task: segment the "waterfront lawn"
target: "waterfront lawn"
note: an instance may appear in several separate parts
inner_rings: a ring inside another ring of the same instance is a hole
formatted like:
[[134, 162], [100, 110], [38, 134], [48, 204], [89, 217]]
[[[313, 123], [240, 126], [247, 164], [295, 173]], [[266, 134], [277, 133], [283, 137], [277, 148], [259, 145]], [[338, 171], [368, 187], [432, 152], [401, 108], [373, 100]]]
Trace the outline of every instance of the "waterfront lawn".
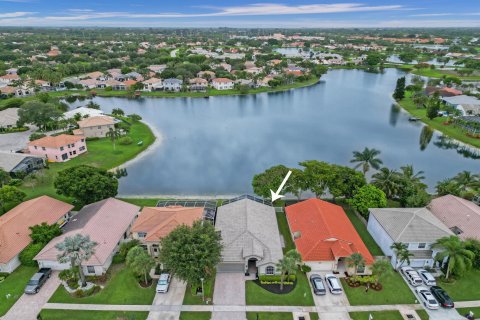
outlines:
[[480, 282], [480, 270], [472, 270], [468, 271], [462, 276], [457, 278], [451, 283], [445, 283], [438, 279], [437, 278], [437, 283], [447, 292], [454, 301], [469, 301], [480, 300], [480, 286], [478, 285]]
[[354, 212], [352, 208], [347, 204], [343, 202], [338, 201], [338, 204], [342, 206], [348, 217], [368, 249], [373, 256], [383, 256], [384, 254], [380, 247], [377, 244], [368, 231], [366, 226], [361, 220]]
[[[117, 141], [115, 151], [110, 139], [104, 138], [94, 141], [87, 141], [87, 153], [63, 163], [50, 163], [48, 169], [43, 169], [35, 174], [36, 179], [26, 178], [24, 184], [19, 188], [28, 195], [26, 200], [43, 195], [47, 195], [65, 201], [69, 201], [73, 200], [57, 194], [53, 185], [54, 180], [59, 171], [78, 165], [88, 165], [105, 169], [112, 169], [134, 158], [143, 151], [155, 141], [155, 137], [153, 133], [147, 125], [141, 122], [132, 123], [128, 136], [133, 139], [134, 143], [127, 145], [120, 145]], [[143, 140], [143, 145], [139, 146], [136, 143]]]
[[211, 318], [211, 312], [188, 312], [182, 311], [180, 314], [180, 320], [210, 320]]
[[[0, 283], [0, 317], [6, 314], [8, 311], [22, 295], [24, 291], [26, 285], [32, 276], [39, 268], [33, 267], [19, 266], [14, 272], [7, 276], [5, 280]], [[6, 295], [10, 295], [9, 299]]]
[[113, 265], [109, 271], [111, 274], [109, 279], [101, 291], [91, 296], [82, 298], [77, 298], [69, 294], [62, 285], [59, 286], [49, 301], [51, 303], [64, 303], [87, 304], [108, 304], [119, 305], [123, 304], [130, 305], [150, 305], [153, 301], [155, 294], [155, 282], [148, 288], [143, 288], [139, 285], [135, 276], [131, 271], [131, 270], [123, 265]]
[[383, 277], [381, 283], [383, 287], [383, 290], [377, 291], [371, 289], [365, 292], [365, 287], [361, 286], [356, 288], [349, 287], [345, 280], [341, 279], [344, 291], [351, 305], [355, 306], [360, 305], [382, 305], [405, 304], [415, 304], [415, 297], [406, 283], [398, 272], [393, 272], [391, 275]]
[[246, 290], [246, 305], [263, 305], [286, 306], [314, 306], [314, 303], [309, 283], [306, 275], [300, 272], [297, 272], [297, 284], [295, 288], [292, 292], [285, 294], [276, 294], [269, 292], [250, 280], [245, 282]]
[[292, 320], [293, 316], [292, 317], [292, 313], [288, 312], [247, 312], [247, 320]]
[[463, 76], [454, 70], [431, 69], [429, 69], [431, 68], [423, 68], [419, 69], [415, 69], [411, 72], [416, 75], [434, 78], [441, 78], [444, 76], [449, 76], [458, 78], [462, 80], [480, 80], [480, 76], [474, 75]]
[[413, 102], [411, 98], [412, 92], [407, 91], [404, 99], [398, 102], [400, 105], [413, 116], [419, 118], [423, 122], [432, 128], [442, 132], [447, 136], [457, 140], [476, 147], [480, 147], [480, 139], [467, 136], [462, 129], [451, 124], [449, 125], [444, 125], [446, 118], [442, 117], [438, 117], [432, 120], [427, 117], [426, 110], [425, 108], [418, 108]]
[[456, 308], [457, 312], [462, 316], [468, 314], [471, 310], [474, 314], [475, 319], [480, 319], [480, 307], [474, 307], [470, 308]]
[[285, 248], [283, 248], [283, 252], [285, 253], [289, 251], [290, 250], [295, 249], [295, 245], [292, 239], [286, 216], [287, 215], [283, 212], [277, 212], [276, 214], [279, 231], [284, 240], [285, 244]]
[[351, 319], [354, 320], [368, 320], [370, 315], [371, 314], [374, 320], [402, 320], [404, 319], [401, 314], [398, 310], [391, 310], [389, 311], [370, 311], [354, 312], [350, 312], [349, 314]]
[[425, 311], [427, 310], [421, 309], [417, 309], [419, 310], [415, 310], [418, 315], [419, 316], [421, 320], [429, 320], [430, 318], [427, 312]]
[[[187, 287], [182, 304], [185, 305], [201, 305], [206, 303], [202, 300], [202, 295], [196, 295], [195, 288], [192, 288], [190, 284], [188, 284]], [[205, 281], [204, 282], [205, 297], [205, 301], [210, 301], [209, 303], [210, 305], [212, 300], [213, 302], [213, 297], [215, 282], [215, 278], [216, 274], [214, 273], [211, 278]]]
[[117, 320], [121, 319], [136, 320], [145, 320], [148, 316], [148, 312], [117, 311], [102, 311], [80, 310], [67, 310], [47, 309], [43, 309], [40, 314], [41, 316], [41, 320], [62, 320], [66, 319], [73, 320]]
[[155, 207], [156, 205], [160, 199], [142, 198], [119, 198], [120, 200], [139, 206], [143, 208], [144, 207]]

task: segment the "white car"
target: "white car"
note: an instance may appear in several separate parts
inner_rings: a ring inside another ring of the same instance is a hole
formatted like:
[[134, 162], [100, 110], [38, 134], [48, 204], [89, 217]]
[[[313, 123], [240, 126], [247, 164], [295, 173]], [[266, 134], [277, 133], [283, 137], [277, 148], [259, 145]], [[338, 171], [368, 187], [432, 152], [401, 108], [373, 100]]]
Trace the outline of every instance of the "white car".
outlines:
[[428, 288], [421, 286], [415, 289], [425, 307], [432, 310], [439, 309], [439, 304]]
[[159, 293], [167, 293], [169, 288], [170, 280], [170, 274], [167, 273], [163, 273], [161, 274], [156, 287], [156, 292]]
[[341, 294], [343, 291], [339, 281], [337, 277], [333, 274], [326, 274], [325, 277], [325, 282], [326, 282], [329, 289], [332, 294]]
[[403, 274], [404, 274], [409, 283], [413, 286], [419, 286], [423, 284], [423, 281], [417, 271], [416, 271], [412, 268], [408, 266], [400, 268]]
[[418, 272], [424, 283], [429, 286], [436, 286], [436, 281], [432, 274], [430, 274], [427, 270], [423, 269], [419, 269]]

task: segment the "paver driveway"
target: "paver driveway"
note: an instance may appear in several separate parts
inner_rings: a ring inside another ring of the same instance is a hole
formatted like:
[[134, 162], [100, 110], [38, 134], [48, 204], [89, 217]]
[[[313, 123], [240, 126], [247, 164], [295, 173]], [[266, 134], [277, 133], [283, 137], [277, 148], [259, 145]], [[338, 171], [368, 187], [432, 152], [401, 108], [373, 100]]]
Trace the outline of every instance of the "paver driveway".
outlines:
[[[169, 291], [166, 293], [157, 293], [152, 304], [153, 305], [165, 305], [182, 306], [183, 300], [186, 288], [186, 283], [174, 277], [170, 284]], [[153, 311], [149, 313], [147, 320], [178, 320], [180, 315], [180, 311], [165, 312]]]
[[60, 281], [58, 277], [58, 272], [53, 271], [51, 277], [44, 285], [38, 293], [33, 295], [29, 295], [23, 294], [2, 319], [3, 320], [36, 320], [38, 314], [41, 310], [44, 304], [48, 301], [60, 284]]
[[[349, 320], [350, 318], [346, 311], [345, 307], [350, 305], [348, 299], [344, 293], [338, 295], [334, 295], [329, 292], [327, 287], [327, 291], [326, 295], [314, 295], [312, 289], [312, 294], [314, 298], [315, 305], [320, 311], [320, 320]], [[324, 281], [326, 273], [312, 272], [321, 276]], [[312, 273], [307, 273], [308, 279]], [[309, 280], [310, 287], [312, 286]], [[324, 283], [326, 287], [326, 283], [324, 282]]]
[[[215, 284], [213, 300], [214, 305], [231, 305], [245, 306], [245, 277], [243, 273], [217, 273], [215, 281]], [[246, 320], [246, 312], [228, 312], [214, 311], [212, 315], [212, 320]]]

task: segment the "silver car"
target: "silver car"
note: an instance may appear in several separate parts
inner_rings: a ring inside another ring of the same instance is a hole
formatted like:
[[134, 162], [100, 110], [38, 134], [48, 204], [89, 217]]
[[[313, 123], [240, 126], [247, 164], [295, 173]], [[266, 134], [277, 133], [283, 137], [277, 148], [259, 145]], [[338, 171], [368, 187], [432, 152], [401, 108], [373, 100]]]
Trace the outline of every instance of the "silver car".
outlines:
[[428, 270], [423, 269], [419, 269], [418, 272], [424, 283], [429, 286], [436, 286], [436, 281], [432, 274], [427, 271]]
[[163, 273], [161, 274], [156, 287], [156, 292], [159, 293], [167, 293], [169, 288], [170, 280], [170, 274], [167, 273]]
[[337, 277], [333, 274], [328, 274], [326, 275], [325, 276], [325, 282], [326, 282], [329, 289], [332, 294], [342, 294], [343, 291], [339, 281]]
[[432, 310], [439, 309], [439, 304], [428, 288], [421, 286], [415, 289], [425, 307]]

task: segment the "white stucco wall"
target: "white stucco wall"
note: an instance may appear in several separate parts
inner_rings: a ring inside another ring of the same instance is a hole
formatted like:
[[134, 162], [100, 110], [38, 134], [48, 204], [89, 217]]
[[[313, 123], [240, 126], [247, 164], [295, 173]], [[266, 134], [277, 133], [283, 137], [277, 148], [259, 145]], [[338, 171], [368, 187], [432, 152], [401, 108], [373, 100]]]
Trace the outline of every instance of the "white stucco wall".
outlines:
[[21, 263], [19, 259], [19, 255], [16, 256], [6, 263], [4, 264], [0, 264], [0, 272], [10, 273], [14, 271]]

